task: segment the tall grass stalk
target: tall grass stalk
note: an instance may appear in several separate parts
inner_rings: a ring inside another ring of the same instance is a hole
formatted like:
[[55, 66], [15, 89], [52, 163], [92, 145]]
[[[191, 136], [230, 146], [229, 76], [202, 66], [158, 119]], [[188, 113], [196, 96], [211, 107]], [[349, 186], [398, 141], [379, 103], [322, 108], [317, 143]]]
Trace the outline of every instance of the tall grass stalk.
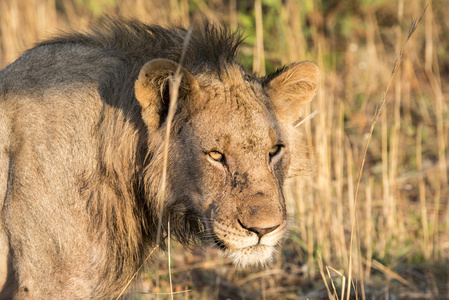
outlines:
[[[374, 128], [380, 115], [381, 115], [383, 109], [388, 102], [387, 98], [387, 94], [394, 77], [402, 61], [403, 54], [406, 45], [408, 41], [411, 37], [415, 31], [419, 23], [424, 15], [428, 5], [427, 3], [419, 19], [412, 21], [410, 26], [408, 35], [404, 44], [400, 50], [399, 54], [394, 63], [390, 77], [382, 99], [375, 113], [373, 121], [371, 125], [362, 160], [357, 181], [355, 196], [355, 201], [354, 205], [357, 205], [358, 194], [362, 175], [369, 145], [373, 134]], [[356, 220], [355, 209], [353, 209], [351, 215], [351, 232], [349, 250], [350, 248], [349, 263], [349, 267], [348, 282], [351, 282], [352, 278], [352, 258], [353, 256], [352, 247], [355, 235], [355, 230]], [[345, 299], [349, 300], [350, 296], [351, 288], [350, 290], [350, 284], [348, 285], [347, 298]]]
[[141, 270], [142, 268], [147, 262], [154, 252], [155, 251], [159, 248], [159, 245], [156, 245], [148, 255], [141, 265], [136, 271], [125, 286], [124, 287], [119, 294], [116, 299], [117, 300], [122, 296], [129, 286], [134, 279]]
[[172, 300], [174, 299], [173, 286], [171, 270], [171, 245], [170, 240], [171, 242], [170, 227], [170, 222], [168, 222], [168, 232], [167, 243], [168, 251], [167, 255], [168, 259], [168, 269], [169, 277], [170, 291], [170, 295]]
[[184, 39], [183, 50], [182, 55], [179, 62], [178, 67], [175, 74], [169, 78], [169, 86], [170, 100], [168, 112], [165, 123], [166, 123], [166, 133], [164, 143], [164, 157], [163, 162], [162, 183], [158, 201], [159, 209], [159, 217], [156, 244], [160, 244], [161, 238], [162, 218], [166, 193], [166, 186], [167, 174], [168, 160], [169, 144], [171, 129], [171, 125], [176, 111], [179, 89], [181, 83], [182, 77], [181, 70], [184, 57], [188, 44], [190, 40], [191, 33], [191, 29], [189, 29]]
[[257, 73], [261, 75], [265, 75], [266, 68], [265, 67], [265, 56], [264, 47], [263, 32], [262, 5], [261, 0], [255, 0], [254, 8], [255, 12], [256, 39], [255, 45], [254, 47], [253, 72]]

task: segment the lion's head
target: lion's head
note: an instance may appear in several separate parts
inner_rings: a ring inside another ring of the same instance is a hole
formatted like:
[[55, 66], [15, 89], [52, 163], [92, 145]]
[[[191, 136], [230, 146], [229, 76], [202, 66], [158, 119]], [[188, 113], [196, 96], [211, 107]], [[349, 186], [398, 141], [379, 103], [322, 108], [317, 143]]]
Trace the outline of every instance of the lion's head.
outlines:
[[287, 227], [286, 207], [283, 192], [284, 180], [307, 168], [307, 154], [301, 143], [301, 136], [295, 125], [302, 116], [302, 107], [312, 99], [318, 86], [319, 70], [313, 63], [307, 62], [290, 65], [266, 77], [258, 78], [250, 74], [238, 64], [230, 64], [219, 72], [200, 72], [193, 74], [173, 61], [165, 59], [157, 59], [147, 63], [141, 70], [135, 85], [136, 97], [142, 107], [142, 116], [148, 128], [149, 137], [165, 132], [165, 121], [169, 103], [168, 80], [180, 66], [182, 76], [178, 106], [173, 122], [173, 128], [170, 140], [167, 200], [171, 206], [179, 206], [186, 211], [186, 218], [199, 218], [205, 229], [197, 234], [204, 239], [214, 241], [237, 264], [242, 266], [263, 264], [270, 260], [275, 246], [283, 237]]

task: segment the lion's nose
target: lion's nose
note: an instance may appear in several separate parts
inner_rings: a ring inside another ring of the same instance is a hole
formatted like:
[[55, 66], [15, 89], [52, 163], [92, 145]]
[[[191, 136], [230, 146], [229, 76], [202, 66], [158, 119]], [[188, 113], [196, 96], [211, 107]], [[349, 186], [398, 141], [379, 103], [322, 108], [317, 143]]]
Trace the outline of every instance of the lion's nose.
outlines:
[[271, 232], [272, 232], [277, 229], [280, 225], [276, 225], [276, 226], [266, 228], [262, 228], [256, 227], [247, 228], [248, 230], [256, 233], [259, 237], [260, 238], [265, 235]]
[[244, 213], [240, 215], [238, 221], [241, 226], [242, 227], [247, 230], [253, 232], [257, 234], [259, 238], [272, 232], [276, 230], [284, 221], [284, 212], [281, 207], [277, 206], [272, 206], [270, 205], [264, 206], [253, 205], [248, 207], [244, 211]]
[[259, 238], [275, 230], [281, 225], [280, 223], [273, 226], [270, 226], [274, 223], [269, 223], [259, 222], [254, 222], [248, 223], [248, 224], [261, 226], [260, 227], [256, 227], [254, 226], [250, 227], [245, 224], [246, 223], [239, 220], [238, 221], [240, 225], [240, 226], [249, 231], [253, 232], [257, 234]]

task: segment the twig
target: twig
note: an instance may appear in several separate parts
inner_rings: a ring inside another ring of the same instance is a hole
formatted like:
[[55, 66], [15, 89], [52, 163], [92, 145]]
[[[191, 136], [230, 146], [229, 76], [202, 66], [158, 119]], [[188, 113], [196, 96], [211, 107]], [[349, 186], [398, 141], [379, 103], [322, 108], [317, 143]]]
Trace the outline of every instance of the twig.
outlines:
[[[179, 89], [182, 77], [181, 73], [181, 69], [190, 38], [192, 30], [189, 28], [184, 40], [182, 53], [176, 73], [169, 79], [170, 103], [166, 122], [166, 135], [164, 143], [164, 158], [163, 162], [162, 185], [159, 198], [159, 215], [157, 236], [156, 241], [156, 245], [148, 256], [129, 281], [116, 299], [119, 299], [120, 297], [132, 281], [153, 252], [159, 247], [161, 235], [163, 204], [165, 199], [166, 191], [166, 183], [168, 160], [168, 153], [171, 125], [176, 109]], [[171, 273], [170, 278], [171, 294], [173, 299], [173, 292], [172, 288]], [[170, 228], [168, 222], [168, 235], [170, 235]], [[170, 263], [170, 253], [169, 255], [169, 265]]]
[[300, 121], [294, 126], [295, 128], [299, 126], [305, 122], [306, 121], [313, 118], [319, 111], [319, 108], [317, 109], [313, 112], [310, 114], [305, 118]]
[[166, 120], [166, 135], [164, 143], [164, 157], [163, 162], [162, 183], [161, 190], [159, 196], [159, 216], [157, 236], [156, 240], [156, 244], [160, 244], [162, 221], [162, 216], [166, 192], [166, 180], [167, 176], [168, 156], [169, 141], [170, 137], [171, 125], [176, 111], [179, 89], [181, 82], [182, 77], [181, 70], [185, 55], [191, 35], [192, 30], [189, 29], [184, 40], [183, 49], [181, 57], [179, 62], [178, 67], [174, 75], [169, 78], [169, 85], [170, 101], [168, 113]]
[[[335, 300], [335, 298], [333, 294], [332, 294], [328, 285], [326, 277], [324, 273], [324, 270], [322, 258], [320, 254], [318, 256], [318, 264], [320, 271], [320, 273], [324, 282], [326, 289], [328, 293], [328, 296], [330, 300]], [[331, 280], [332, 282], [332, 277]], [[333, 283], [332, 284], [333, 286]]]
[[156, 245], [149, 254], [140, 266], [133, 275], [125, 286], [117, 297], [116, 300], [117, 300], [122, 296], [124, 292], [135, 277], [138, 274], [142, 267], [147, 261], [153, 253], [159, 246], [160, 245]]
[[168, 222], [168, 268], [169, 274], [170, 292], [171, 298], [172, 300], [174, 299], [173, 288], [172, 282], [171, 267], [171, 261], [170, 244], [170, 222]]

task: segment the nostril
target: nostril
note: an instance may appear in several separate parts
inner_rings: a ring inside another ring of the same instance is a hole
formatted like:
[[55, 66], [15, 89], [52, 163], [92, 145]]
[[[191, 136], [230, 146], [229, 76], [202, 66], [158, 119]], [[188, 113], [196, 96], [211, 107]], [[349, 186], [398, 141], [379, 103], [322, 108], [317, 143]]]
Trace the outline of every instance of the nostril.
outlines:
[[248, 227], [243, 224], [239, 219], [238, 222], [240, 225], [240, 226], [249, 231], [256, 233], [258, 236], [260, 238], [265, 235], [275, 230], [280, 226], [279, 224], [275, 226], [263, 228], [261, 227]]
[[269, 233], [274, 231], [275, 230], [280, 226], [278, 225], [275, 226], [267, 228], [262, 228], [254, 227], [248, 228], [248, 230], [256, 233], [259, 237], [259, 238]]

